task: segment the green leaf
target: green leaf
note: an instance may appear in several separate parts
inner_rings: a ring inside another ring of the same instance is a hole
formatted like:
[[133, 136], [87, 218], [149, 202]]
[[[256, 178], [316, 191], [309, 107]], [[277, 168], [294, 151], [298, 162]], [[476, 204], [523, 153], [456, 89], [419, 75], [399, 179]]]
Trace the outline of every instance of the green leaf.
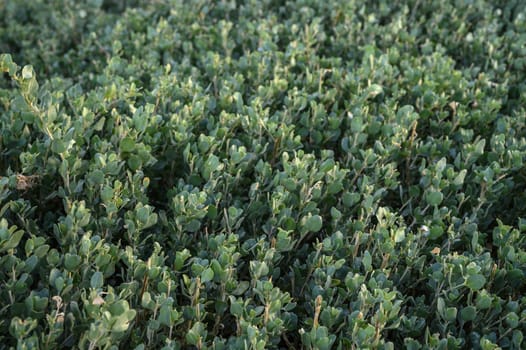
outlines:
[[198, 342], [200, 337], [198, 333], [197, 332], [193, 330], [189, 330], [186, 335], [186, 341], [191, 345], [197, 345]]
[[236, 301], [234, 297], [231, 296], [230, 299], [230, 312], [233, 316], [240, 317], [243, 315], [243, 307], [241, 302]]
[[113, 199], [114, 192], [113, 188], [112, 188], [108, 186], [104, 186], [102, 190], [101, 191], [101, 198], [103, 202], [108, 203]]
[[124, 332], [128, 329], [129, 325], [129, 321], [126, 315], [121, 315], [116, 318], [111, 330], [113, 331], [111, 332], [118, 332], [116, 333]]
[[317, 232], [321, 230], [323, 223], [322, 217], [318, 215], [314, 215], [307, 218], [305, 222], [305, 228], [310, 232]]
[[209, 205], [211, 206], [208, 206], [207, 213], [208, 218], [212, 220], [216, 218], [218, 213], [217, 208], [217, 207], [213, 205]]
[[455, 307], [447, 307], [445, 311], [444, 317], [446, 321], [451, 322], [455, 321], [457, 316], [457, 308]]
[[189, 232], [196, 232], [200, 229], [201, 225], [201, 222], [199, 221], [200, 220], [194, 219], [192, 220], [186, 224], [185, 229]]
[[465, 321], [465, 322], [474, 320], [476, 317], [476, 308], [473, 306], [467, 306], [462, 309], [461, 312], [460, 316], [463, 321]]
[[363, 123], [363, 121], [362, 117], [356, 116], [351, 119], [351, 131], [354, 133], [358, 133], [362, 131], [365, 127]]
[[235, 289], [231, 291], [231, 294], [234, 295], [238, 296], [241, 295], [246, 291], [247, 291], [250, 285], [248, 281], [239, 281], [241, 282], [237, 283]]
[[342, 214], [337, 208], [333, 207], [332, 206], [330, 210], [331, 216], [334, 220], [340, 220], [342, 216]]
[[320, 165], [319, 170], [320, 172], [325, 173], [326, 173], [333, 169], [335, 165], [335, 163], [333, 159], [327, 159]]
[[502, 348], [497, 345], [490, 340], [484, 337], [480, 340], [480, 346], [482, 350], [501, 350]]
[[437, 173], [441, 174], [443, 172], [447, 165], [447, 161], [445, 157], [443, 157], [436, 163], [435, 168], [437, 172]]
[[484, 154], [484, 150], [486, 142], [486, 140], [485, 139], [481, 139], [476, 143], [474, 152], [476, 155], [480, 155]]
[[104, 183], [104, 173], [100, 170], [96, 169], [98, 170], [95, 170], [88, 175], [88, 181], [95, 185], [100, 185]]
[[176, 271], [180, 271], [184, 265], [185, 262], [191, 255], [187, 248], [182, 251], [180, 251], [176, 252], [176, 255], [174, 263], [174, 268]]
[[160, 309], [159, 316], [158, 321], [159, 319], [160, 324], [168, 327], [172, 325], [171, 316], [171, 307], [168, 305], [162, 305]]
[[476, 305], [477, 309], [481, 310], [485, 310], [490, 308], [491, 306], [492, 300], [491, 298], [486, 291], [482, 291], [478, 293], [476, 301]]
[[142, 164], [142, 159], [137, 155], [131, 155], [128, 160], [127, 163], [129, 167], [132, 171], [135, 171], [141, 168]]
[[139, 222], [144, 225], [146, 225], [148, 221], [149, 217], [151, 213], [151, 208], [148, 206], [140, 206], [136, 208], [136, 217]]
[[518, 315], [515, 312], [511, 312], [506, 315], [506, 324], [511, 328], [517, 328], [519, 324], [520, 319]]
[[396, 116], [398, 121], [401, 122], [406, 119], [408, 119], [410, 115], [414, 112], [414, 107], [411, 105], [404, 105], [398, 109]]
[[126, 137], [122, 139], [120, 143], [120, 148], [121, 152], [125, 153], [129, 153], [134, 151], [133, 150], [135, 149], [135, 142], [132, 138], [128, 137]]
[[151, 294], [147, 291], [145, 291], [142, 297], [141, 304], [142, 307], [148, 309], [153, 310], [155, 303], [151, 298]]
[[400, 243], [404, 241], [406, 236], [405, 235], [405, 230], [404, 228], [400, 228], [395, 231], [395, 235], [394, 237], [395, 243]]
[[429, 205], [436, 206], [440, 204], [441, 203], [443, 199], [443, 195], [441, 192], [437, 191], [430, 191], [432, 192], [428, 192], [426, 196], [426, 201]]
[[81, 257], [77, 255], [73, 254], [66, 253], [64, 263], [65, 268], [69, 271], [73, 271], [80, 265], [81, 261]]
[[377, 84], [372, 84], [367, 90], [367, 94], [369, 98], [373, 98], [382, 93], [383, 93], [383, 87]]
[[362, 259], [362, 263], [366, 272], [368, 272], [372, 270], [372, 257], [369, 251], [365, 251]]
[[21, 112], [21, 118], [25, 123], [29, 124], [33, 124], [35, 121], [35, 116], [33, 112]]
[[475, 275], [471, 275], [466, 279], [465, 283], [470, 289], [475, 291], [480, 290], [484, 286], [486, 282], [486, 278], [483, 275], [479, 274], [473, 274]]
[[31, 79], [33, 76], [34, 75], [33, 68], [31, 65], [27, 65], [23, 67], [22, 71], [22, 75], [23, 79]]
[[60, 140], [54, 140], [52, 144], [52, 149], [54, 153], [60, 154], [64, 153], [66, 150], [66, 146], [64, 142]]
[[12, 59], [11, 55], [7, 54], [1, 54], [0, 57], [0, 70], [3, 72], [8, 72], [9, 76], [13, 77], [16, 72], [18, 68], [18, 67], [12, 60]]
[[119, 316], [126, 313], [129, 309], [129, 305], [127, 301], [125, 300], [119, 300], [115, 302], [109, 307], [109, 309], [110, 313], [114, 316]]
[[0, 243], [0, 252], [4, 252], [10, 249], [13, 249], [17, 247], [22, 237], [23, 237], [24, 231], [20, 230], [18, 230], [11, 235], [7, 241], [1, 242]]
[[187, 333], [186, 338], [187, 342], [191, 345], [197, 345], [200, 339], [206, 337], [206, 332], [204, 324], [200, 322], [196, 322], [192, 327]]
[[347, 192], [342, 195], [342, 201], [345, 206], [350, 208], [351, 207], [355, 205], [359, 201], [361, 196], [360, 193], [351, 193]]
[[266, 262], [264, 261], [251, 261], [250, 264], [250, 270], [252, 274], [254, 279], [260, 279], [261, 277], [266, 276], [269, 272], [269, 268]]
[[214, 276], [214, 272], [212, 268], [208, 267], [210, 268], [205, 269], [201, 274], [201, 282], [205, 283], [206, 282], [213, 280]]
[[95, 289], [101, 288], [103, 285], [103, 276], [102, 272], [98, 271], [92, 275], [90, 282], [91, 287]]
[[457, 186], [461, 186], [464, 182], [466, 174], [467, 174], [467, 171], [468, 170], [464, 169], [460, 171], [453, 181], [453, 184]]
[[139, 110], [134, 113], [133, 118], [134, 127], [141, 133], [145, 131], [146, 129], [148, 118], [147, 114], [143, 113], [139, 113]]
[[439, 238], [444, 234], [444, 230], [441, 226], [437, 225], [432, 225], [429, 232], [429, 239], [434, 240], [438, 239]]

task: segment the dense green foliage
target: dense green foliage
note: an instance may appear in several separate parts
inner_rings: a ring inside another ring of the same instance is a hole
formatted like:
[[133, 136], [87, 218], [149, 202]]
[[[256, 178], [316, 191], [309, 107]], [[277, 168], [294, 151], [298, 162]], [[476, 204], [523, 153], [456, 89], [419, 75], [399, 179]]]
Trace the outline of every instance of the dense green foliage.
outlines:
[[0, 1], [0, 190], [0, 348], [39, 349], [75, 348], [258, 349], [458, 348], [517, 349], [526, 347], [526, 70], [526, 9], [522, 0], [292, 1], [254, 0], [241, 1], [5, 0]]

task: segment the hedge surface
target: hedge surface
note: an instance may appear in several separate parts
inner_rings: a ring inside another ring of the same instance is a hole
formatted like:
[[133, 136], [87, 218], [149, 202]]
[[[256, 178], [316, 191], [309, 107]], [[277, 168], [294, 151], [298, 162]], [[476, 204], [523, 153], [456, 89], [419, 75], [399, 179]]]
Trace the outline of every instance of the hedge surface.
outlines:
[[457, 0], [294, 1], [118, 0], [0, 0], [0, 142], [0, 348], [35, 349], [79, 348], [84, 349], [297, 349], [422, 348], [525, 349], [526, 316], [526, 8], [523, 1]]

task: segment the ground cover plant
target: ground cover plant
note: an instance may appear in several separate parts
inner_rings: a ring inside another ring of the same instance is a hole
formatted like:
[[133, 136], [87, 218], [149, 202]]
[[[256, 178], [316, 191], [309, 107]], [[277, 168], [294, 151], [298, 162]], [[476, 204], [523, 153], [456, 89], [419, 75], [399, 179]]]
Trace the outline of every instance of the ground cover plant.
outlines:
[[79, 348], [84, 349], [402, 349], [525, 349], [526, 321], [526, 7], [522, 1], [476, 0], [264, 1], [0, 0], [0, 348], [33, 349]]

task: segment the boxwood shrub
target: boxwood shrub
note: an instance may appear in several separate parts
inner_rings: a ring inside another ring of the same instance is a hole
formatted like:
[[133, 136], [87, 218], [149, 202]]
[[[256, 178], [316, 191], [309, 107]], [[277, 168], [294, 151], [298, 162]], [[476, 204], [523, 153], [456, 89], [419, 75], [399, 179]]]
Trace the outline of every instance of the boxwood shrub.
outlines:
[[525, 349], [526, 323], [526, 8], [521, 0], [288, 1], [266, 0], [174, 0], [152, 1], [118, 0], [0, 0], [0, 313], [0, 348], [12, 349], [361, 349]]

